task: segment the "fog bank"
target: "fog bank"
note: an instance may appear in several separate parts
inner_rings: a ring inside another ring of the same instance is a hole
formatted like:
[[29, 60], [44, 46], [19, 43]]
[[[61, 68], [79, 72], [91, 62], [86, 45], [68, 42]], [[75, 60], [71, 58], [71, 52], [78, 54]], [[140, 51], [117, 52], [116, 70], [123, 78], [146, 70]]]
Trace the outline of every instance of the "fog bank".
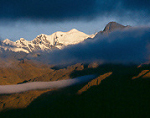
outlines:
[[82, 76], [77, 78], [65, 80], [56, 81], [46, 82], [31, 82], [22, 84], [12, 85], [0, 85], [0, 94], [10, 94], [23, 92], [31, 90], [44, 89], [58, 89], [71, 86], [74, 85], [84, 83], [84, 82], [88, 82], [89, 80], [94, 78], [96, 76], [94, 75], [85, 75], [87, 76]]

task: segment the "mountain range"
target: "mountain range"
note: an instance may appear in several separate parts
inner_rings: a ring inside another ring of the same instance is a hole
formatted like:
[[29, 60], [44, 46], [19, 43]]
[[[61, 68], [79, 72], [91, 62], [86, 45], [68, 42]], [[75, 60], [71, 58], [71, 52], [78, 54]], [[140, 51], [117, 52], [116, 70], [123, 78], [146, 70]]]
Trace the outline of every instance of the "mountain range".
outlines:
[[47, 51], [55, 49], [61, 49], [65, 46], [77, 44], [83, 41], [88, 38], [91, 38], [95, 35], [88, 35], [75, 29], [73, 29], [67, 32], [63, 32], [59, 31], [54, 33], [51, 35], [41, 34], [36, 37], [36, 38], [31, 41], [28, 41], [23, 38], [21, 38], [15, 42], [12, 41], [8, 39], [5, 39], [2, 43], [0, 47], [2, 48], [0, 49], [8, 50], [16, 52], [20, 52], [21, 51], [27, 53], [41, 51]]
[[19, 38], [21, 39], [14, 42], [8, 39], [3, 40], [0, 45], [0, 49], [2, 53], [2, 50], [8, 51], [19, 52], [23, 52], [28, 53], [42, 51], [50, 51], [56, 49], [62, 49], [67, 46], [70, 45], [74, 45], [82, 42], [88, 39], [94, 38], [94, 37], [99, 35], [100, 34], [105, 34], [109, 33], [113, 31], [122, 29], [129, 28], [129, 26], [124, 26], [115, 22], [112, 22], [108, 23], [104, 29], [104, 30], [94, 34], [90, 35], [89, 35], [77, 30], [78, 29], [73, 29], [67, 32], [63, 32], [59, 31], [54, 33], [50, 35], [42, 34], [38, 35], [36, 38], [31, 41], [28, 41], [23, 38]]

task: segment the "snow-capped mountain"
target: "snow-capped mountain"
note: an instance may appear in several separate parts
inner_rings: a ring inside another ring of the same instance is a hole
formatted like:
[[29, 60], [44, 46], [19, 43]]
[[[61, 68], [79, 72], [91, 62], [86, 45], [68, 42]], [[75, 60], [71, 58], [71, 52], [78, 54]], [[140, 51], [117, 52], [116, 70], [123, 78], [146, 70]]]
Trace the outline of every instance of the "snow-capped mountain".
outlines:
[[41, 51], [49, 51], [55, 49], [63, 49], [65, 46], [77, 44], [84, 41], [84, 40], [89, 39], [95, 39], [101, 37], [101, 35], [107, 35], [112, 32], [118, 30], [122, 30], [130, 28], [132, 26], [125, 26], [115, 22], [109, 22], [105, 27], [103, 31], [100, 31], [95, 34], [89, 35], [86, 34], [82, 32], [75, 29], [73, 29], [67, 32], [63, 32], [59, 31], [54, 33], [50, 35], [42, 34], [38, 35], [36, 38], [31, 41], [28, 41], [23, 38], [21, 38], [15, 42], [12, 41], [8, 39], [6, 39], [0, 43], [0, 51], [1, 53], [3, 49], [4, 50], [16, 52], [23, 52], [27, 53]]
[[14, 51], [15, 52], [20, 52], [20, 51], [28, 53], [32, 52], [41, 51], [51, 50], [56, 48], [61, 49], [66, 46], [71, 45], [77, 44], [83, 41], [88, 38], [92, 38], [95, 36], [93, 35], [88, 35], [75, 29], [73, 29], [67, 32], [63, 32], [59, 31], [54, 33], [51, 35], [42, 34], [37, 36], [36, 38], [31, 41], [28, 41], [23, 38], [21, 38], [15, 42], [12, 41], [8, 39], [5, 39], [0, 46], [1, 49]]

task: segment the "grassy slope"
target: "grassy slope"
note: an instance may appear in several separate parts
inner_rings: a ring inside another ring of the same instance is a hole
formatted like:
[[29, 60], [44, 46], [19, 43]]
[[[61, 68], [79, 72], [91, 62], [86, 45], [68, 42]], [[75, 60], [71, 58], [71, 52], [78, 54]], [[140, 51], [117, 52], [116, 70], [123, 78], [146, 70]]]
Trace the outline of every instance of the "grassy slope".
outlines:
[[[2, 66], [0, 66], [0, 85], [16, 84], [18, 83], [36, 81], [54, 81], [64, 79], [69, 79], [70, 77], [69, 75], [75, 70], [80, 70], [84, 69], [83, 65], [79, 64], [74, 65], [66, 68], [55, 70], [57, 69], [51, 69], [51, 66], [40, 64], [35, 63], [29, 60], [27, 60], [23, 61], [3, 62]], [[8, 62], [10, 64], [7, 66]]]

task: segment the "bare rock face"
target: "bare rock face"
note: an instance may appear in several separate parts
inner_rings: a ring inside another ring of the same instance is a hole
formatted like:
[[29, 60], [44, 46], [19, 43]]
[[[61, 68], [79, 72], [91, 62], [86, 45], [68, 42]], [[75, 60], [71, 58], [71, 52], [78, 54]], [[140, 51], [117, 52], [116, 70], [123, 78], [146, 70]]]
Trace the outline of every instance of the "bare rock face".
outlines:
[[104, 32], [108, 33], [116, 30], [123, 30], [123, 29], [131, 27], [132, 26], [127, 26], [129, 25], [125, 26], [115, 22], [109, 22], [106, 26], [103, 31]]
[[99, 31], [95, 36], [94, 38], [98, 38], [102, 36], [103, 35], [107, 35], [112, 32], [115, 31], [116, 31], [120, 30], [118, 31], [123, 30], [129, 28], [130, 28], [132, 27], [128, 25], [126, 26], [120, 24], [115, 22], [109, 22], [105, 27], [103, 31]]

